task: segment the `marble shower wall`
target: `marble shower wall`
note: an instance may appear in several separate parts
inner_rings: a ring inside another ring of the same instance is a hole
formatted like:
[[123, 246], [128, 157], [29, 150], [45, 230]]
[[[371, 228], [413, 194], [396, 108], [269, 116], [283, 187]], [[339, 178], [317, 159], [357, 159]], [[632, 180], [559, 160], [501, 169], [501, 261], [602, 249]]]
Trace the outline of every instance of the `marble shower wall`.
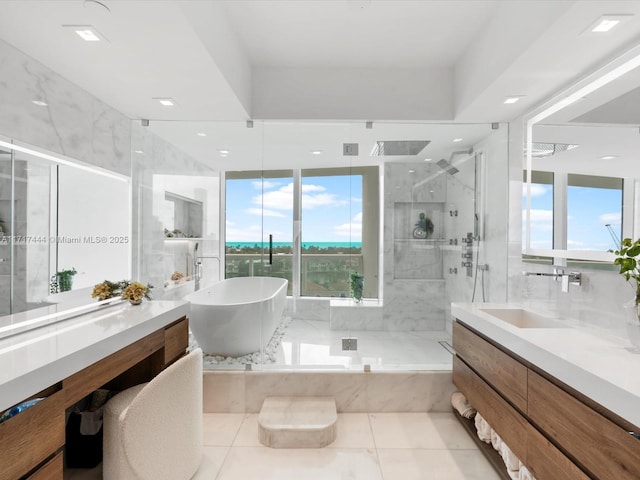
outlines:
[[[444, 212], [447, 185], [445, 176], [433, 163], [386, 163], [384, 169], [384, 251], [383, 330], [443, 330], [445, 326], [445, 282], [442, 275], [442, 257], [446, 226]], [[432, 218], [434, 225], [434, 237], [427, 240], [413, 238], [412, 233], [422, 211]]]

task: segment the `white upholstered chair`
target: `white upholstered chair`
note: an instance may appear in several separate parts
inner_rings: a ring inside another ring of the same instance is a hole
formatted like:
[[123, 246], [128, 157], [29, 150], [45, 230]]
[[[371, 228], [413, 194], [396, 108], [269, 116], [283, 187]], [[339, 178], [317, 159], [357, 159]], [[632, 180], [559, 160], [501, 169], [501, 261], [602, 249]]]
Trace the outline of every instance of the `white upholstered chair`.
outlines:
[[107, 404], [104, 415], [103, 480], [189, 480], [197, 471], [201, 461], [202, 451], [202, 350], [196, 349], [169, 366], [149, 382], [129, 388], [112, 398]]

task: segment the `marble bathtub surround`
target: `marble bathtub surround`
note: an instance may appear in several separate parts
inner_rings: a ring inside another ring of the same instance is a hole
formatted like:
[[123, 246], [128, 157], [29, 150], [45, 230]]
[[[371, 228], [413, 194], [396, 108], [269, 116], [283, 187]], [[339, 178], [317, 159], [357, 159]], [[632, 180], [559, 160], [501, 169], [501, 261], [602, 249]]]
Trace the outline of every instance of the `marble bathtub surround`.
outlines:
[[269, 396], [332, 396], [335, 400], [338, 412], [447, 412], [451, 411], [450, 398], [455, 389], [452, 383], [450, 371], [408, 372], [361, 372], [293, 371], [254, 372], [236, 371], [204, 371], [204, 411], [210, 413], [258, 413], [265, 398]]

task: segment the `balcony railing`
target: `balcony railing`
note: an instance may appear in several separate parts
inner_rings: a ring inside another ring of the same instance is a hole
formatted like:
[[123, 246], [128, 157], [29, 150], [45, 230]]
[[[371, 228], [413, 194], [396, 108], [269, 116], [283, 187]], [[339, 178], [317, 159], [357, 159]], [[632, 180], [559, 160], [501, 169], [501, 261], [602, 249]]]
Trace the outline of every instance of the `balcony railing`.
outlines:
[[[301, 255], [301, 270], [300, 291], [302, 296], [323, 297], [349, 297], [349, 276], [351, 271], [363, 272], [363, 255], [359, 253], [337, 254], [333, 253], [329, 254], [314, 253]], [[226, 278], [249, 276], [269, 276], [289, 279], [288, 295], [292, 295], [293, 271], [293, 254], [273, 254], [273, 263], [269, 266], [268, 255], [256, 253], [226, 253]]]

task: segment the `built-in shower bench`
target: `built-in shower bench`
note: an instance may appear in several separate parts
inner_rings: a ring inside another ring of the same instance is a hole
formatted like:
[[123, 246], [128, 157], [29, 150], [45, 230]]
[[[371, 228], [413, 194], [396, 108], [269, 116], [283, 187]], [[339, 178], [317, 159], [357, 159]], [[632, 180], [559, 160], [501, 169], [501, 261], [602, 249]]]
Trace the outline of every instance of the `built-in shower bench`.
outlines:
[[357, 303], [351, 298], [330, 299], [330, 330], [383, 330], [383, 304], [382, 300], [374, 299], [363, 299], [361, 302]]

